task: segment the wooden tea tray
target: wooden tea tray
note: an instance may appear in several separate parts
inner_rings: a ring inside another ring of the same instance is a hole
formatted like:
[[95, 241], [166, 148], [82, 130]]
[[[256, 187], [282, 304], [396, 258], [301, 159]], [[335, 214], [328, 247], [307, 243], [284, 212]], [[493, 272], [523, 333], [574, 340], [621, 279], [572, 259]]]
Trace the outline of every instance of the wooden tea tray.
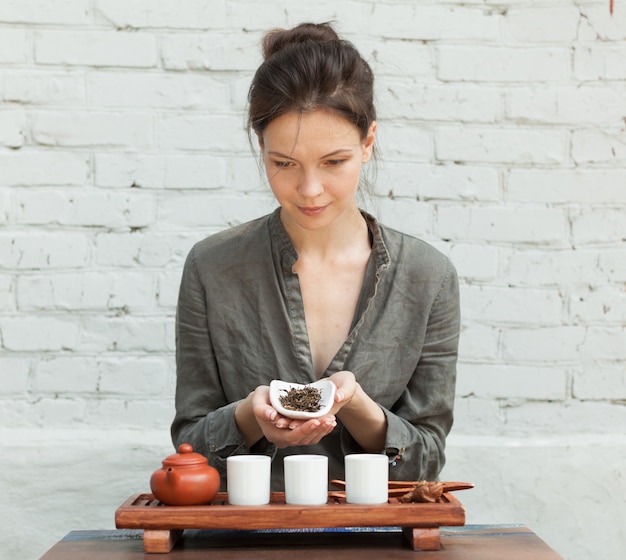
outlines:
[[290, 505], [285, 503], [284, 493], [272, 493], [270, 504], [262, 506], [234, 506], [227, 503], [227, 493], [219, 493], [210, 504], [198, 506], [167, 506], [158, 501], [152, 494], [139, 494], [131, 496], [115, 512], [116, 528], [143, 529], [144, 551], [148, 553], [167, 553], [173, 548], [185, 529], [222, 529], [245, 530], [362, 527], [402, 527], [404, 534], [413, 550], [438, 550], [440, 546], [440, 526], [460, 526], [465, 524], [465, 508], [451, 493], [444, 493], [440, 503], [402, 503], [392, 497], [385, 505], [360, 505], [347, 503], [342, 499], [330, 495], [327, 504], [319, 506]]

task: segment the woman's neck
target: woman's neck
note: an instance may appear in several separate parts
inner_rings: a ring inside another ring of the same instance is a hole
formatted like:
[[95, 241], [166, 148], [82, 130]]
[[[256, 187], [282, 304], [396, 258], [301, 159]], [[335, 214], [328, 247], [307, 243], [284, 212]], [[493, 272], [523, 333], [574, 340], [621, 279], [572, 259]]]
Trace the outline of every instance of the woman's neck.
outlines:
[[367, 224], [357, 206], [324, 228], [318, 229], [306, 229], [283, 219], [283, 225], [293, 244], [299, 258], [325, 260], [348, 256], [352, 254], [360, 254], [364, 250], [369, 250], [370, 244]]

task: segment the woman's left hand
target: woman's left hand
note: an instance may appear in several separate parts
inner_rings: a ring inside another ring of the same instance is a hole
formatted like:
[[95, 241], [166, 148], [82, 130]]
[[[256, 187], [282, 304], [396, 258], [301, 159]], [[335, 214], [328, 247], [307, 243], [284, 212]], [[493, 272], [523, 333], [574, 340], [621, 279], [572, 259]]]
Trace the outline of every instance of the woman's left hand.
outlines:
[[332, 414], [336, 414], [342, 408], [351, 402], [357, 390], [358, 386], [355, 376], [351, 371], [344, 370], [337, 372], [328, 378], [336, 385], [335, 400], [335, 404], [331, 411]]
[[[335, 399], [335, 403], [330, 412], [331, 415], [336, 415], [339, 410], [351, 402], [356, 392], [358, 386], [354, 374], [349, 371], [338, 371], [327, 379], [336, 385]], [[283, 428], [288, 428], [292, 430], [298, 428], [307, 421], [299, 419], [288, 419], [281, 416], [279, 421], [275, 423], [276, 427]]]

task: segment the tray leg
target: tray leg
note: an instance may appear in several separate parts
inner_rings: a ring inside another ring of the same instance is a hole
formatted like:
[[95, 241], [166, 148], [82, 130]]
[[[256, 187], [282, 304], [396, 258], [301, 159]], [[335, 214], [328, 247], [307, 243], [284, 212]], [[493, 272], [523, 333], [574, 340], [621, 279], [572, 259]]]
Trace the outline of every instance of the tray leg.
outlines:
[[402, 527], [404, 536], [414, 551], [425, 551], [440, 550], [440, 527], [428, 528]]
[[145, 553], [169, 553], [181, 537], [184, 530], [144, 530], [143, 541]]

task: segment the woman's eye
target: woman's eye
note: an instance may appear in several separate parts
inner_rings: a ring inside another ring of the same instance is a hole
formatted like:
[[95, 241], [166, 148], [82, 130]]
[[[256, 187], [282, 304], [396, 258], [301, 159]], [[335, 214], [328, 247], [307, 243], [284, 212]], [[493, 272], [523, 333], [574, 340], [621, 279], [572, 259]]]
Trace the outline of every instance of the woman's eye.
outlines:
[[294, 164], [291, 163], [293, 162], [287, 161], [283, 161], [275, 160], [274, 163], [275, 166], [281, 168], [287, 168]]
[[327, 164], [330, 166], [337, 166], [342, 164], [346, 160], [340, 159], [335, 159], [331, 160], [327, 160]]

